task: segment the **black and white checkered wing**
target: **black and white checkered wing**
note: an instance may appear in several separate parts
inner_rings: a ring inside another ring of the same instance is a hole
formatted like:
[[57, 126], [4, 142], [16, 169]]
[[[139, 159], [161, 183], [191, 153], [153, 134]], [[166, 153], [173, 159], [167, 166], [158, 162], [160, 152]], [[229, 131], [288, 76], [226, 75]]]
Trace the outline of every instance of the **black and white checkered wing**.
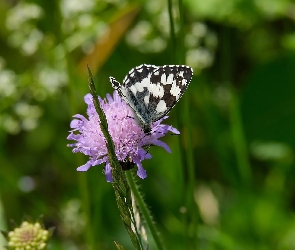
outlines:
[[190, 67], [183, 65], [168, 65], [160, 67], [152, 65], [143, 64], [132, 69], [125, 78], [122, 86], [121, 84], [111, 77], [110, 78], [112, 84], [122, 98], [132, 108], [145, 132], [149, 132], [151, 128], [152, 123], [160, 119], [168, 113], [179, 100], [187, 88], [193, 75], [193, 71]]
[[191, 80], [193, 73], [192, 68], [184, 65], [165, 65], [167, 66], [160, 67], [152, 73], [148, 90], [149, 94], [149, 98], [146, 103], [148, 111], [150, 115], [152, 122], [154, 122], [160, 119], [168, 113], [172, 109], [182, 96], [186, 90]]
[[137, 86], [139, 86], [141, 82], [145, 80], [143, 79], [149, 78], [149, 77], [155, 70], [159, 69], [159, 67], [154, 65], [143, 64], [141, 65], [131, 69], [127, 75], [125, 77], [123, 81], [123, 87], [125, 88], [129, 88], [136, 85]]

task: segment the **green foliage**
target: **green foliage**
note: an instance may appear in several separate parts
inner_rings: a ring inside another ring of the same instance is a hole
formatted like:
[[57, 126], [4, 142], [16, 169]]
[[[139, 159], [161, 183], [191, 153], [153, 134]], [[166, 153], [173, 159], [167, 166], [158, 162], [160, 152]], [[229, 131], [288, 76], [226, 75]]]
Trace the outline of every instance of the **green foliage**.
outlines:
[[[295, 137], [295, 87], [294, 4], [292, 0], [252, 1], [245, 0], [173, 1], [170, 10], [176, 37], [171, 38], [168, 10], [168, 1], [151, 0], [147, 1], [36, 1], [0, 1], [0, 32], [0, 189], [1, 207], [0, 220], [1, 230], [7, 231], [11, 218], [19, 224], [26, 215], [36, 219], [43, 213], [45, 228], [56, 227], [47, 249], [115, 249], [114, 240], [127, 250], [132, 246], [118, 212], [112, 186], [105, 181], [101, 166], [93, 167], [84, 173], [75, 170], [86, 162], [86, 157], [72, 152], [66, 145], [71, 116], [78, 113], [85, 114], [86, 108], [82, 97], [89, 92], [87, 85], [86, 60], [94, 73], [98, 95], [102, 96], [113, 91], [107, 77], [112, 76], [121, 80], [132, 67], [145, 63], [160, 65], [177, 63], [185, 58], [187, 64], [194, 68], [195, 75], [184, 97], [171, 112], [167, 122], [181, 131], [180, 136], [166, 136], [165, 140], [172, 150], [172, 154], [166, 153], [162, 148], [150, 148], [153, 159], [142, 162], [148, 174], [147, 179], [137, 181], [168, 249], [238, 249], [295, 249], [295, 219], [294, 215], [295, 173], [294, 159]], [[156, 249], [151, 236], [148, 231], [149, 249]]]

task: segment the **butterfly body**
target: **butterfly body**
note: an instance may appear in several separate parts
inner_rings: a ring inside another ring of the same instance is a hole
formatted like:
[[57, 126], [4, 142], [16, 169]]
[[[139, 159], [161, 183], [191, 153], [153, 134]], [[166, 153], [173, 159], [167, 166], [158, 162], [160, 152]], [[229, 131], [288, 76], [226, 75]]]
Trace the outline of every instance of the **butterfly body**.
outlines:
[[145, 133], [150, 133], [152, 123], [162, 118], [171, 110], [181, 97], [187, 88], [193, 75], [193, 71], [190, 67], [183, 65], [167, 65], [159, 67], [152, 65], [143, 64], [132, 69], [126, 76], [122, 85], [111, 76], [110, 79], [112, 86], [116, 89], [123, 100], [129, 105], [136, 115], [141, 126]]

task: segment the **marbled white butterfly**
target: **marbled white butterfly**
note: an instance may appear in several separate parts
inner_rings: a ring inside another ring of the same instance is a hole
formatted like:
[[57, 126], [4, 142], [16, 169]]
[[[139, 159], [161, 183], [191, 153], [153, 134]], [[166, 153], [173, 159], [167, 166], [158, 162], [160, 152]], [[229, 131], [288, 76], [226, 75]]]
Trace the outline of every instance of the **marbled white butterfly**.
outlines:
[[143, 64], [130, 70], [124, 80], [122, 86], [114, 77], [110, 77], [113, 88], [117, 90], [122, 99], [129, 105], [136, 115], [139, 121], [139, 123], [146, 134], [150, 133], [152, 123], [160, 119], [168, 113], [180, 99], [190, 83], [193, 73], [193, 71], [191, 67], [183, 65], [172, 65], [158, 66]]

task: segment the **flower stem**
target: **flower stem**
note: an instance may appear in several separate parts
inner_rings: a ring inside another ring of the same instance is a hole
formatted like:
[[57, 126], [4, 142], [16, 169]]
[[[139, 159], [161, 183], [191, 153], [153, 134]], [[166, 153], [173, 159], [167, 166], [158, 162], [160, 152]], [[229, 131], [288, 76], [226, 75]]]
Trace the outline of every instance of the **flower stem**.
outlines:
[[[198, 210], [197, 206], [194, 200], [194, 193], [196, 186], [196, 175], [194, 155], [195, 155], [193, 141], [193, 129], [190, 117], [191, 110], [190, 109], [190, 104], [189, 95], [187, 95], [183, 102], [182, 106], [185, 128], [184, 126], [186, 132], [182, 138], [182, 145], [186, 145], [185, 150], [182, 150], [183, 156], [183, 164], [185, 173], [187, 177], [187, 181], [184, 181], [185, 187], [185, 193], [186, 195], [184, 200], [187, 211], [185, 219], [185, 233], [187, 248], [190, 249], [198, 249], [198, 237], [196, 237], [198, 234], [198, 221], [199, 217]], [[184, 17], [183, 2], [182, 0], [178, 0], [179, 22], [178, 47], [176, 51], [179, 51], [178, 56], [178, 64], [185, 64], [185, 48], [184, 39], [185, 35], [184, 30]]]
[[135, 229], [135, 233], [133, 228], [136, 228], [136, 223], [134, 219], [133, 212], [131, 197], [131, 192], [125, 176], [123, 172], [122, 168], [117, 158], [115, 153], [115, 149], [113, 141], [108, 131], [108, 125], [106, 117], [104, 112], [100, 106], [94, 83], [93, 76], [88, 66], [89, 83], [89, 87], [91, 94], [93, 98], [93, 103], [100, 120], [100, 127], [105, 139], [108, 152], [108, 159], [110, 164], [112, 168], [113, 186], [115, 194], [117, 205], [122, 219], [125, 227], [128, 233], [132, 243], [135, 249], [139, 250], [143, 249], [140, 236]]
[[221, 38], [221, 55], [222, 61], [221, 63], [222, 67], [221, 71], [222, 75], [222, 81], [224, 82], [224, 86], [230, 91], [231, 97], [229, 104], [229, 110], [230, 130], [232, 138], [233, 146], [235, 153], [236, 160], [238, 171], [238, 175], [236, 186], [248, 189], [251, 185], [252, 174], [251, 167], [248, 154], [246, 138], [245, 138], [241, 113], [239, 99], [235, 89], [233, 76], [234, 74], [235, 62], [232, 58], [236, 58], [234, 46], [235, 42], [233, 39], [234, 35], [232, 33], [232, 29], [226, 27], [222, 29]]
[[244, 187], [249, 188], [250, 186], [252, 177], [251, 168], [249, 161], [246, 140], [244, 134], [242, 120], [240, 112], [240, 104], [237, 95], [232, 87], [231, 95], [231, 99], [229, 109], [230, 113], [230, 122], [231, 126], [230, 126], [233, 143], [234, 148], [236, 155], [237, 166], [239, 171], [241, 181]]
[[158, 250], [164, 250], [165, 248], [159, 237], [159, 233], [156, 228], [154, 221], [153, 221], [149, 211], [139, 191], [135, 182], [132, 174], [131, 171], [125, 171], [128, 183], [137, 203], [139, 210], [142, 214], [145, 221], [152, 235]]
[[178, 63], [180, 64], [184, 64], [185, 62], [185, 54], [184, 37], [184, 20], [183, 7], [182, 0], [178, 0], [178, 4], [179, 20], [179, 24], [178, 45], [177, 49], [178, 53]]
[[[97, 227], [97, 233], [93, 229], [93, 224], [91, 220], [92, 214], [91, 214], [89, 194], [89, 189], [87, 183], [87, 176], [82, 174], [78, 176], [79, 189], [82, 203], [82, 207], [84, 218], [86, 223], [84, 235], [86, 246], [87, 244], [87, 250], [94, 250], [97, 243], [97, 237], [95, 237], [95, 233], [99, 234], [99, 230]], [[75, 72], [73, 64], [73, 60], [66, 44], [66, 40], [65, 35], [61, 27], [61, 25], [57, 25], [57, 37], [61, 46], [64, 51], [65, 57], [65, 61], [64, 59], [69, 84], [67, 88], [67, 96], [70, 108], [72, 113], [76, 113], [77, 105], [75, 95], [75, 91], [77, 83]], [[52, 2], [55, 6], [56, 11], [54, 17], [55, 15], [55, 23], [62, 23], [63, 19], [61, 11], [61, 5], [60, 1], [56, 0]], [[82, 159], [81, 155], [76, 156], [76, 161], [82, 165]]]
[[[175, 51], [176, 47], [176, 38], [174, 22], [173, 13], [173, 7], [172, 0], [168, 0], [168, 8], [169, 16], [170, 32], [170, 37], [172, 45], [172, 51]], [[171, 53], [173, 58], [171, 58], [173, 63], [175, 63], [175, 53]]]
[[[141, 242], [141, 238], [136, 229], [136, 223], [134, 219], [131, 198], [131, 193], [130, 188], [126, 180], [126, 178], [123, 172], [122, 168], [118, 168], [113, 172], [113, 176], [114, 180], [113, 187], [115, 192], [116, 200], [120, 213], [122, 219], [125, 227], [133, 244], [135, 248], [139, 250], [143, 249]], [[134, 227], [132, 229], [131, 223]], [[134, 228], [135, 228], [135, 233], [133, 229]]]

